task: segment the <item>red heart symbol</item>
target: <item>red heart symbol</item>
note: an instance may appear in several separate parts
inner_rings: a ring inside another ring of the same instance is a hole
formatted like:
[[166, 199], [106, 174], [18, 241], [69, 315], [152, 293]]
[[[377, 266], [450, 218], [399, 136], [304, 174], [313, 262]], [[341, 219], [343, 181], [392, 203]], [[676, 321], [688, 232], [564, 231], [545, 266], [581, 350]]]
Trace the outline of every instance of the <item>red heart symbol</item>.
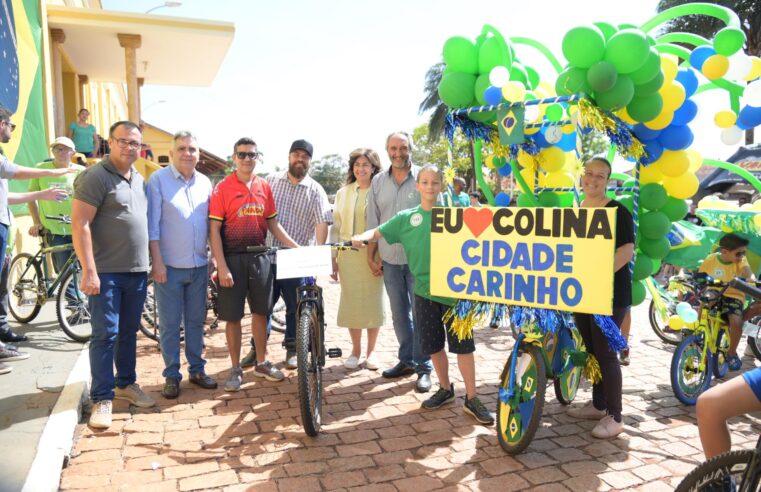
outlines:
[[487, 229], [492, 222], [493, 218], [493, 212], [488, 208], [468, 208], [464, 210], [464, 221], [466, 225], [477, 238], [483, 231]]

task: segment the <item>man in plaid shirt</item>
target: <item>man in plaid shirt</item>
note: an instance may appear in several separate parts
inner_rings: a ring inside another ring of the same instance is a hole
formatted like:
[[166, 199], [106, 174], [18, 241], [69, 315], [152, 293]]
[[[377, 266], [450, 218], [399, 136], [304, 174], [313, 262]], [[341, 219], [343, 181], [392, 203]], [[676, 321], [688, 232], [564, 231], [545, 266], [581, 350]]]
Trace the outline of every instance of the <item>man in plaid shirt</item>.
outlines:
[[[295, 242], [303, 246], [324, 244], [327, 238], [329, 225], [332, 221], [332, 207], [322, 186], [308, 175], [313, 149], [312, 144], [305, 140], [297, 140], [292, 143], [288, 156], [289, 164], [288, 170], [270, 175], [266, 178], [273, 192], [280, 224]], [[286, 330], [283, 344], [286, 348], [286, 367], [292, 369], [297, 367], [295, 348], [296, 324], [296, 288], [304, 284], [305, 278], [293, 278], [289, 279], [275, 280], [273, 305], [281, 296], [286, 306]], [[241, 367], [247, 367], [255, 363], [256, 353], [252, 338], [252, 348], [248, 355], [241, 360]], [[282, 246], [270, 233], [267, 238], [267, 246]], [[273, 264], [273, 273], [277, 266]]]

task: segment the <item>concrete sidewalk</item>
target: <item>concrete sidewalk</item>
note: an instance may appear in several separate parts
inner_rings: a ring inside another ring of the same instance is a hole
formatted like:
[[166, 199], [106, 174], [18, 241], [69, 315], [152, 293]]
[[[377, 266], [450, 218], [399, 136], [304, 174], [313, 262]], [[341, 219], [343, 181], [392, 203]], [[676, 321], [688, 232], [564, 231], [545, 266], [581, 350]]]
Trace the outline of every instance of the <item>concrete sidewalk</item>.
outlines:
[[[228, 394], [221, 389], [229, 373], [229, 361], [222, 326], [207, 339], [207, 372], [221, 383], [219, 391], [202, 390], [183, 381], [179, 400], [166, 400], [161, 397], [163, 363], [155, 343], [140, 337], [138, 349], [138, 381], [158, 402], [158, 408], [145, 410], [115, 402], [114, 425], [106, 431], [94, 431], [81, 423], [69, 466], [63, 470], [60, 485], [62, 490], [91, 490], [101, 492], [124, 490], [219, 490], [312, 491], [335, 490], [367, 491], [448, 490], [454, 491], [559, 490], [671, 490], [702, 458], [693, 408], [683, 406], [674, 398], [668, 378], [672, 349], [658, 341], [648, 325], [646, 306], [634, 309], [632, 365], [624, 369], [624, 410], [626, 433], [611, 441], [601, 441], [589, 436], [594, 423], [569, 418], [549, 387], [543, 420], [534, 442], [521, 455], [510, 457], [498, 445], [495, 428], [478, 425], [462, 411], [464, 387], [455, 365], [449, 368], [459, 399], [438, 411], [423, 411], [419, 405], [426, 396], [414, 392], [414, 377], [391, 381], [372, 370], [345, 370], [341, 360], [329, 360], [326, 368], [322, 434], [315, 439], [305, 436], [301, 424], [295, 371], [285, 370], [287, 381], [275, 383], [255, 379], [246, 369], [242, 391]], [[497, 383], [513, 339], [507, 331], [482, 328], [476, 334], [478, 391], [489, 408], [496, 408]], [[348, 356], [350, 345], [347, 330], [334, 327], [339, 288], [320, 278], [326, 298], [329, 346], [340, 346]], [[756, 417], [743, 417], [732, 422], [733, 448], [754, 448], [761, 426]], [[397, 346], [389, 318], [381, 330], [378, 352], [384, 366], [395, 363]], [[272, 361], [282, 361], [281, 334], [273, 333], [269, 346]], [[591, 394], [586, 386], [578, 395], [577, 402], [586, 402]], [[746, 369], [756, 363], [746, 357]]]
[[[0, 472], [0, 490], [22, 490], [36, 458], [35, 472], [31, 474], [28, 490], [54, 490], [57, 484], [57, 476], [64, 464], [64, 455], [69, 452], [81, 402], [90, 368], [86, 358], [86, 345], [69, 340], [59, 327], [55, 314], [54, 304], [50, 301], [29, 326], [11, 322], [15, 332], [28, 334], [30, 341], [17, 344], [20, 350], [31, 355], [27, 360], [7, 363], [13, 367], [12, 373], [0, 376]], [[82, 353], [83, 360], [77, 370], [73, 370]]]

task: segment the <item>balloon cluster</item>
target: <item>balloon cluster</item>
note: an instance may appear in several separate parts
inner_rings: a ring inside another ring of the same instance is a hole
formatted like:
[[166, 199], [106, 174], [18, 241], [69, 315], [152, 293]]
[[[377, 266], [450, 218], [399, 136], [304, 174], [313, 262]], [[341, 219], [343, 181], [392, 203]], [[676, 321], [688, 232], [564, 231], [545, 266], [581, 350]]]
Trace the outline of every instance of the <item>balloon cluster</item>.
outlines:
[[688, 302], [679, 302], [676, 307], [676, 314], [670, 316], [668, 320], [668, 326], [673, 330], [677, 331], [688, 327], [692, 327], [698, 320], [698, 313]]

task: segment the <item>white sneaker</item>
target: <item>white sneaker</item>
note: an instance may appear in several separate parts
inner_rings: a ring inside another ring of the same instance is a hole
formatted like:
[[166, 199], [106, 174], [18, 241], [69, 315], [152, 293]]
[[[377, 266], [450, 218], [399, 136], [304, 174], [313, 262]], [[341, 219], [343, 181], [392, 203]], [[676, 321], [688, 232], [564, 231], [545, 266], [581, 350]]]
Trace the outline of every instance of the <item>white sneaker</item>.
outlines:
[[378, 359], [375, 353], [374, 352], [369, 355], [365, 361], [365, 367], [370, 370], [376, 370], [380, 368], [380, 364]]
[[105, 429], [110, 427], [112, 423], [112, 400], [101, 400], [93, 404], [89, 421], [89, 426], [94, 428]]
[[359, 358], [356, 356], [352, 355], [346, 359], [343, 364], [345, 368], [352, 369], [356, 369], [359, 365]]
[[594, 428], [591, 433], [593, 437], [601, 439], [609, 439], [618, 435], [624, 431], [624, 426], [623, 422], [616, 422], [612, 415], [607, 415], [602, 418]]
[[570, 416], [576, 418], [580, 419], [593, 420], [598, 420], [606, 416], [607, 412], [604, 410], [599, 410], [593, 406], [593, 402], [589, 401], [585, 405], [578, 407], [569, 407], [566, 413]]

